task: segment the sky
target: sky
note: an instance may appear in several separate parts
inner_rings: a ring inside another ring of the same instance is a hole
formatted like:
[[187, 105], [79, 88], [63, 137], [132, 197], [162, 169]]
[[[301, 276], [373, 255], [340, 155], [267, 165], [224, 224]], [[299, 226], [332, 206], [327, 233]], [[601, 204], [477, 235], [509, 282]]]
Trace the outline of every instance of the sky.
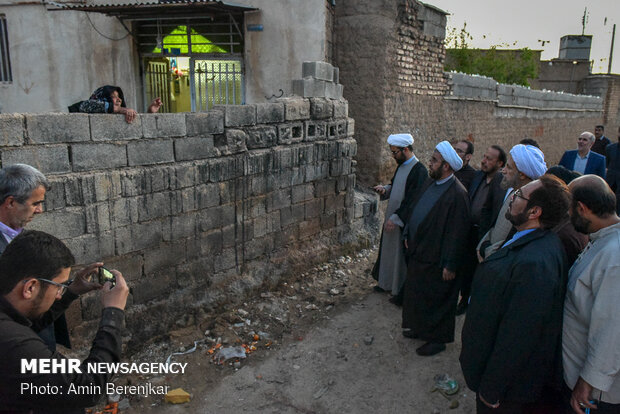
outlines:
[[587, 7], [587, 18], [584, 35], [593, 35], [590, 58], [593, 62], [592, 73], [607, 73], [608, 68], [613, 24], [617, 24], [612, 69], [612, 73], [620, 74], [620, 0], [509, 0], [424, 0], [429, 4], [448, 12], [448, 28], [456, 28], [460, 30], [466, 21], [466, 30], [474, 37], [470, 42], [472, 47], [486, 48], [492, 45], [508, 43], [515, 48], [527, 47], [536, 50], [543, 50], [541, 59], [546, 60], [558, 57], [560, 38], [565, 35], [580, 35], [582, 31], [582, 17]]

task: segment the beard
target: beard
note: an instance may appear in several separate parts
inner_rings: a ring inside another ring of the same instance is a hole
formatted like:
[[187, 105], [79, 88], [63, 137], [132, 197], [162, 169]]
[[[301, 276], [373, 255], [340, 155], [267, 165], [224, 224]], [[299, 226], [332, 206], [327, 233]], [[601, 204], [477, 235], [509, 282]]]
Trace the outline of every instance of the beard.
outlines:
[[442, 169], [438, 168], [434, 170], [429, 168], [429, 177], [433, 179], [433, 180], [437, 180], [441, 179], [441, 170]]
[[512, 182], [508, 177], [509, 176], [504, 175], [500, 184], [500, 186], [503, 190], [507, 190], [510, 188], [515, 188], [516, 183]]
[[43, 300], [48, 287], [45, 289], [40, 290], [37, 296], [33, 301], [31, 308], [26, 316], [29, 320], [34, 321], [40, 318], [47, 310], [41, 309]]
[[589, 234], [588, 230], [591, 223], [591, 221], [586, 219], [579, 215], [579, 213], [573, 209], [571, 213], [571, 222], [576, 231], [577, 231], [584, 234]]
[[524, 211], [516, 215], [512, 215], [510, 211], [510, 209], [505, 213], [505, 217], [513, 226], [517, 227], [527, 222], [528, 220], [528, 215], [527, 211]]

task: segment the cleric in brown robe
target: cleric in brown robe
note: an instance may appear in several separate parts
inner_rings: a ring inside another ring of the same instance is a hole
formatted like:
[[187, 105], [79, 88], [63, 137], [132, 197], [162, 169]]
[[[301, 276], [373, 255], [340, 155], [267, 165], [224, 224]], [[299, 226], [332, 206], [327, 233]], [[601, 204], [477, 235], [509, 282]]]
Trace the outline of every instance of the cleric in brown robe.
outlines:
[[406, 227], [403, 233], [407, 249], [408, 263], [408, 273], [404, 288], [403, 317], [403, 336], [422, 339], [426, 343], [415, 350], [421, 356], [430, 356], [445, 350], [445, 344], [454, 341], [455, 317], [460, 282], [456, 278], [456, 271], [463, 259], [464, 247], [470, 224], [469, 201], [467, 191], [453, 174], [462, 167], [462, 160], [446, 140], [438, 144], [430, 160], [429, 167], [429, 178], [418, 193], [412, 204], [412, 210]]

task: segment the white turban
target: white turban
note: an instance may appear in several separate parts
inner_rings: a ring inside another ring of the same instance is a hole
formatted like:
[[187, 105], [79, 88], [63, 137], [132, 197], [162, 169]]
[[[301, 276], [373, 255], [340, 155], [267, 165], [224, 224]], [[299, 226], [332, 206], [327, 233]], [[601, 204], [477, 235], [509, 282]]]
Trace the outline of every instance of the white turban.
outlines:
[[436, 146], [436, 150], [441, 154], [443, 158], [451, 167], [455, 172], [461, 169], [463, 164], [463, 160], [459, 156], [452, 146], [448, 141], [442, 141]]
[[544, 155], [542, 151], [535, 146], [518, 144], [511, 149], [510, 154], [516, 165], [518, 171], [522, 173], [531, 179], [536, 180], [547, 171], [547, 166], [544, 159]]
[[410, 134], [402, 133], [400, 134], [393, 134], [389, 136], [387, 140], [388, 144], [396, 147], [400, 147], [403, 148], [413, 144], [414, 140], [412, 136]]

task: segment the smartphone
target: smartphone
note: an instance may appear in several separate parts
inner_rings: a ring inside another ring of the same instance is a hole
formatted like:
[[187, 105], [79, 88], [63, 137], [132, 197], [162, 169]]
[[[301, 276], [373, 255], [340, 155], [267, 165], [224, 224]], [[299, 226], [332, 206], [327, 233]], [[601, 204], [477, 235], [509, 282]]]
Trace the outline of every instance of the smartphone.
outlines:
[[100, 268], [99, 266], [98, 277], [98, 282], [102, 285], [109, 281], [111, 283], [112, 287], [114, 287], [116, 283], [116, 278], [114, 274], [109, 270], [102, 266]]

